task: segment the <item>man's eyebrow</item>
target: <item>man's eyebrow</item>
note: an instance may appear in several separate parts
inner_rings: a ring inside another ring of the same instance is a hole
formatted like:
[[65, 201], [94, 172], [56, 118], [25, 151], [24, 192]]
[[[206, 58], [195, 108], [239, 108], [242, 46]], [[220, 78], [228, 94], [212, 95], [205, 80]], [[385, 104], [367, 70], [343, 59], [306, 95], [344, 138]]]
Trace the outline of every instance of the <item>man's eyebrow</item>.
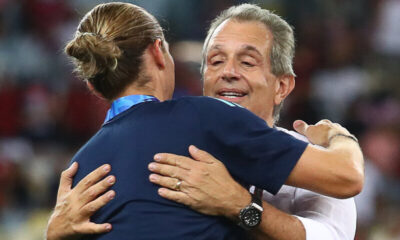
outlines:
[[[255, 47], [254, 46], [245, 44], [241, 47], [242, 51], [250, 51], [254, 52], [261, 57], [263, 56], [259, 50]], [[214, 45], [212, 45], [209, 49], [208, 51], [215, 50], [219, 50], [223, 48], [222, 45], [218, 44]]]
[[216, 49], [214, 50], [220, 50], [221, 49], [221, 45], [219, 44], [215, 44], [217, 45], [212, 45], [209, 49], [209, 51], [212, 50]]
[[261, 58], [262, 56], [262, 55], [259, 50], [255, 47], [251, 45], [245, 45], [241, 48], [245, 51], [251, 51], [256, 52]]

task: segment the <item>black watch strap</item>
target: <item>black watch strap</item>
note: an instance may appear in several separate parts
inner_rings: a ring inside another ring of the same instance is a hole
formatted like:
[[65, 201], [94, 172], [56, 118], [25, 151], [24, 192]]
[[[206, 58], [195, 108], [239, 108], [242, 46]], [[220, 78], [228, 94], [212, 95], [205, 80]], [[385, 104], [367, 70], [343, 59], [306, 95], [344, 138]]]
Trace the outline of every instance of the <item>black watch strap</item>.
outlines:
[[252, 202], [260, 206], [261, 208], [262, 206], [262, 196], [263, 190], [259, 188], [255, 187], [254, 192], [255, 193], [251, 194], [252, 198]]

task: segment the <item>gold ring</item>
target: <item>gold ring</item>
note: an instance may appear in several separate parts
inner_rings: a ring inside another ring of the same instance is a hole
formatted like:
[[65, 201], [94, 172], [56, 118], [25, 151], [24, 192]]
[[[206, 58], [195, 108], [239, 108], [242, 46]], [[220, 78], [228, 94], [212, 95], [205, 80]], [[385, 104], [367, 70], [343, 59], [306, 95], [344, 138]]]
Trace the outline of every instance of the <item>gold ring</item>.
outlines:
[[180, 186], [181, 188], [182, 181], [179, 180], [176, 184], [175, 187], [176, 190], [179, 191], [180, 191]]

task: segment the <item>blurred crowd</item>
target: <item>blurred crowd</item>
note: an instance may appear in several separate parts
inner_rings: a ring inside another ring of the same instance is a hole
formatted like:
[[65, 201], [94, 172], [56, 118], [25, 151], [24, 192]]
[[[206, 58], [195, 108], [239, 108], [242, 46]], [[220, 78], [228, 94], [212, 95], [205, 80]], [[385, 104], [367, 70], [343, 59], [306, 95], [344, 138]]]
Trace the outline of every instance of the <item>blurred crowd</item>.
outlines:
[[[358, 213], [357, 240], [383, 240], [400, 239], [400, 25], [400, 0], [305, 0], [301, 1], [281, 0], [249, 1], [274, 11], [294, 26], [296, 38], [295, 72], [297, 76], [295, 89], [285, 104], [279, 125], [289, 128], [296, 118], [312, 123], [324, 118], [341, 123], [357, 136], [364, 151], [366, 162], [365, 170], [366, 174], [365, 186], [361, 194], [356, 197]], [[79, 148], [102, 124], [108, 104], [92, 95], [86, 88], [85, 84], [74, 76], [71, 64], [63, 53], [64, 44], [71, 39], [81, 17], [100, 1], [93, 0], [0, 0], [0, 240], [11, 239], [15, 240], [42, 239], [47, 219], [54, 205], [60, 172], [66, 167], [70, 159]], [[201, 77], [199, 71], [202, 44], [208, 24], [222, 10], [234, 4], [245, 2], [237, 0], [204, 1], [196, 0], [140, 0], [132, 2], [143, 7], [156, 16], [165, 29], [176, 64], [176, 84], [175, 97], [190, 95], [201, 95]]]

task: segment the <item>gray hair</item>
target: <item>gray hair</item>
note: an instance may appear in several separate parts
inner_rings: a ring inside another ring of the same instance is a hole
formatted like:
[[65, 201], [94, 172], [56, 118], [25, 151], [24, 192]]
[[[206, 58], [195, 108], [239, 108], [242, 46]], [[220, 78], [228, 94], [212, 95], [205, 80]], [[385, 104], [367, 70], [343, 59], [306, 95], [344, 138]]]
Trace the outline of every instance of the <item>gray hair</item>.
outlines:
[[[293, 61], [295, 45], [293, 30], [289, 24], [279, 16], [266, 9], [263, 9], [256, 5], [250, 4], [242, 4], [237, 6], [233, 6], [223, 12], [213, 20], [208, 31], [203, 48], [202, 54], [203, 56], [201, 67], [201, 73], [204, 74], [208, 45], [216, 29], [227, 19], [234, 19], [240, 21], [255, 21], [263, 23], [271, 32], [273, 37], [270, 55], [271, 68], [271, 72], [276, 76], [288, 75], [295, 76], [292, 65]], [[279, 119], [279, 111], [282, 107], [282, 103], [279, 106], [275, 106], [274, 111], [274, 117], [276, 121]]]

